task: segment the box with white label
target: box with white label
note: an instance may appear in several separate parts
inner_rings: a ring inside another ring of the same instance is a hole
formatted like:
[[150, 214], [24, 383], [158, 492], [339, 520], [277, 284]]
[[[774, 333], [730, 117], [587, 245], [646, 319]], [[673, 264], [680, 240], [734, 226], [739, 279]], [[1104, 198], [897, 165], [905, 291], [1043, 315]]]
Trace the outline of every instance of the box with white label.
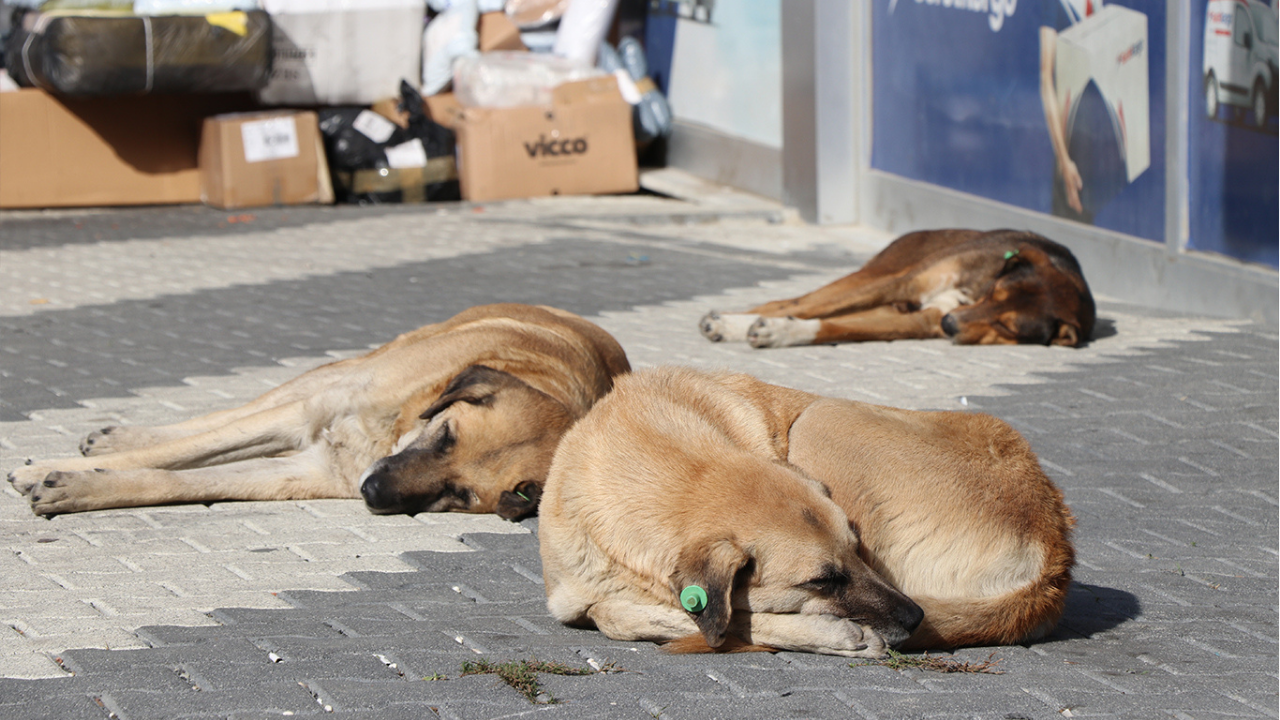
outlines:
[[262, 6], [271, 16], [273, 24], [273, 61], [270, 81], [258, 94], [261, 104], [274, 106], [367, 105], [388, 96], [398, 96], [401, 80], [406, 79], [416, 86], [421, 78], [422, 38], [426, 6], [424, 0], [263, 0]]
[[[1131, 183], [1150, 166], [1149, 64], [1148, 21], [1143, 13], [1115, 5], [1107, 5], [1091, 16], [1062, 32], [1058, 37], [1055, 64], [1055, 80], [1060, 109], [1065, 115], [1065, 129], [1069, 143], [1079, 147], [1096, 148], [1097, 157], [1071, 157], [1081, 169], [1086, 186], [1091, 183], [1084, 166], [1097, 167], [1101, 176], [1094, 179], [1094, 185]], [[1106, 156], [1114, 153], [1114, 162]]]
[[208, 205], [226, 209], [265, 206], [333, 202], [333, 192], [315, 112], [276, 111], [226, 114], [207, 118], [203, 123], [199, 153], [201, 199]]

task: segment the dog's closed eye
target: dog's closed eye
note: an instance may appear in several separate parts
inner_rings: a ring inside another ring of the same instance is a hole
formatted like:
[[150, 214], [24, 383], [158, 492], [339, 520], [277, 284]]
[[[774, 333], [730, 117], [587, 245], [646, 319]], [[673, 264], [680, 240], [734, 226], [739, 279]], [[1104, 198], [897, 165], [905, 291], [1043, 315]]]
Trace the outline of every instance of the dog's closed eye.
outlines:
[[438, 456], [442, 456], [450, 452], [456, 444], [457, 439], [450, 422], [444, 422], [440, 433], [432, 447], [432, 452]]
[[835, 567], [828, 567], [823, 570], [822, 574], [810, 580], [800, 584], [798, 587], [818, 591], [824, 591], [829, 592], [835, 590], [848, 584], [850, 580], [849, 575], [844, 571]]

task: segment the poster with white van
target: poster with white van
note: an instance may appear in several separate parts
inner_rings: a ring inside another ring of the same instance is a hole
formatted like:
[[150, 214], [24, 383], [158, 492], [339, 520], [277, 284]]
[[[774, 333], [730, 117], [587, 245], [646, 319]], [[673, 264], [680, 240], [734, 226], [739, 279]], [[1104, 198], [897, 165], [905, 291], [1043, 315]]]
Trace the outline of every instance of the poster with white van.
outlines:
[[1274, 5], [1256, 0], [1197, 0], [1192, 9], [1189, 133], [1189, 247], [1276, 267], [1280, 232], [1280, 142], [1277, 137], [1277, 14]]
[[1164, 240], [1166, 1], [1151, 0], [876, 0], [872, 6], [872, 166], [878, 170], [1155, 241]]

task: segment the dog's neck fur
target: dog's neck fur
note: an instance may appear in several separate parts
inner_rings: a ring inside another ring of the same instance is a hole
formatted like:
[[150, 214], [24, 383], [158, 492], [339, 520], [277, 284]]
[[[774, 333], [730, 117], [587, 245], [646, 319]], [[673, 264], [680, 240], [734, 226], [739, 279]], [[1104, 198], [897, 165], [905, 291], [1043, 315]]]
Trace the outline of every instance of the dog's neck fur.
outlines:
[[781, 461], [786, 461], [789, 453], [789, 435], [791, 427], [804, 410], [820, 398], [816, 395], [798, 390], [769, 384], [745, 374], [725, 374], [722, 379], [723, 384], [741, 395], [761, 412], [769, 434], [769, 442], [776, 458]]

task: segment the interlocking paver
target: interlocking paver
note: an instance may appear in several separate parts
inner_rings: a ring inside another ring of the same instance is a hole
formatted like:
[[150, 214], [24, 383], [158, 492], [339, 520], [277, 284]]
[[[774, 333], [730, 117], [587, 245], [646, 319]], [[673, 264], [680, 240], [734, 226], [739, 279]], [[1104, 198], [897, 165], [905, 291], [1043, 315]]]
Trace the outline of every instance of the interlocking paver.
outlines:
[[[545, 612], [535, 523], [462, 515], [372, 516], [356, 501], [235, 503], [115, 510], [38, 520], [8, 487], [0, 497], [0, 718], [200, 717], [493, 718], [536, 712], [560, 717], [687, 718], [860, 717], [864, 718], [1277, 717], [1277, 329], [1101, 302], [1098, 337], [1086, 348], [959, 348], [937, 340], [764, 351], [704, 341], [694, 323], [709, 308], [729, 310], [804, 291], [847, 272], [889, 239], [880, 233], [768, 222], [784, 216], [767, 207], [737, 216], [652, 197], [556, 200], [491, 206], [271, 209], [242, 224], [207, 208], [8, 216], [0, 251], [0, 467], [75, 453], [79, 437], [104, 424], [168, 422], [240, 403], [321, 362], [350, 355], [475, 303], [505, 300], [553, 303], [592, 317], [622, 341], [636, 368], [668, 363], [735, 369], [814, 392], [906, 407], [991, 411], [1025, 433], [1077, 516], [1078, 566], [1062, 623], [1050, 639], [1025, 647], [966, 649], [955, 656], [972, 663], [995, 657], [1003, 674], [942, 674], [852, 665], [848, 659], [790, 653], [677, 656], [558, 624]], [[532, 659], [625, 669], [582, 677], [542, 676], [542, 688], [563, 703], [536, 707], [491, 675], [459, 678], [462, 661]]]

